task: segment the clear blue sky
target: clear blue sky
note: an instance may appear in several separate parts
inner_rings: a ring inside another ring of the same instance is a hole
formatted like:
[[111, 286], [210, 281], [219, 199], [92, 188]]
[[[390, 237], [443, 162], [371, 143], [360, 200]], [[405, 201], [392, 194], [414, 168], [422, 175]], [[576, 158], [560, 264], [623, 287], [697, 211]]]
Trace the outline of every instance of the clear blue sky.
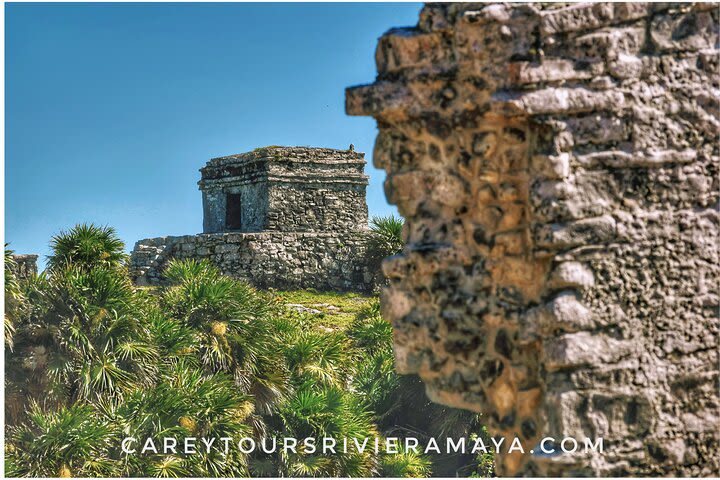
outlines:
[[129, 250], [138, 239], [156, 236], [194, 234], [202, 230], [201, 194], [197, 189], [198, 169], [211, 157], [241, 152], [265, 145], [304, 145], [345, 148], [351, 143], [366, 154], [371, 180], [367, 195], [370, 214], [383, 215], [396, 211], [385, 202], [382, 184], [385, 174], [370, 165], [376, 130], [374, 119], [344, 115], [344, 87], [375, 79], [374, 53], [378, 37], [391, 27], [415, 25], [420, 3], [371, 4], [6, 4], [6, 65], [5, 240], [17, 253], [39, 253], [42, 265], [52, 235], [81, 221], [115, 226]]

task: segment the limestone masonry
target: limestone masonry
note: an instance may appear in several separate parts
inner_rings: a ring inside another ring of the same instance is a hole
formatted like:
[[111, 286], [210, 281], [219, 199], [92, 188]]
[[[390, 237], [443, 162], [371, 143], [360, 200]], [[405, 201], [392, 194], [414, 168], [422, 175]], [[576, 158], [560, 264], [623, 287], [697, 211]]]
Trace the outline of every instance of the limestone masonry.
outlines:
[[364, 155], [357, 152], [318, 148], [291, 148], [269, 147], [242, 154], [212, 159], [200, 170], [202, 175], [199, 185], [203, 193], [204, 233], [214, 233], [231, 231], [246, 232], [278, 231], [287, 232], [338, 232], [361, 231], [367, 228], [368, 216], [365, 197], [368, 178], [363, 172], [365, 164]]
[[30, 254], [12, 254], [15, 264], [15, 275], [19, 278], [31, 278], [38, 273], [37, 264], [38, 255]]
[[[376, 55], [378, 76], [374, 84], [347, 89], [347, 113], [376, 117], [379, 130], [373, 158], [377, 167], [387, 170], [386, 195], [406, 219], [404, 254], [383, 264], [391, 283], [383, 295], [383, 312], [394, 324], [398, 370], [421, 375], [435, 401], [483, 413], [492, 434], [521, 438], [527, 454], [503, 454], [497, 459], [499, 475], [718, 475], [720, 468], [718, 377], [718, 249], [719, 85], [718, 6], [711, 4], [594, 3], [546, 4], [427, 4], [416, 27], [392, 29], [380, 39]], [[544, 437], [604, 438], [604, 453], [540, 455], [537, 441]]]
[[212, 159], [202, 168], [199, 184], [203, 197], [203, 234], [175, 237], [163, 237], [138, 241], [131, 255], [129, 271], [138, 284], [158, 284], [162, 282], [162, 271], [171, 258], [207, 258], [217, 265], [224, 274], [244, 279], [257, 286], [287, 289], [310, 287], [323, 290], [351, 290], [366, 291], [372, 289], [373, 273], [367, 270], [363, 261], [368, 218], [365, 196], [368, 178], [363, 172], [365, 163], [364, 154], [355, 151], [300, 147], [266, 147], [242, 154]]

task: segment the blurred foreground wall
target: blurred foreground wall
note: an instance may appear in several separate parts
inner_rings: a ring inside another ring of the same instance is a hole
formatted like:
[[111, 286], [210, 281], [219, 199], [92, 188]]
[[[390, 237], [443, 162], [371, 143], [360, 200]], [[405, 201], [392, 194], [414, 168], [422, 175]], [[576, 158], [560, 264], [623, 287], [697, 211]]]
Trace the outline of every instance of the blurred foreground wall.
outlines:
[[423, 9], [417, 27], [390, 30], [378, 42], [376, 83], [347, 89], [347, 113], [376, 117], [379, 129], [374, 156], [376, 166], [387, 170], [386, 195], [407, 220], [405, 253], [383, 265], [392, 285], [384, 293], [383, 310], [395, 326], [397, 366], [402, 373], [419, 373], [435, 401], [483, 413], [493, 434], [521, 438], [527, 453], [544, 437], [604, 440], [604, 452], [545, 455], [513, 452], [498, 458], [498, 473], [505, 475], [708, 475], [719, 471], [718, 354], [718, 127], [718, 6], [710, 4], [585, 3], [573, 5], [491, 4], [429, 4]]

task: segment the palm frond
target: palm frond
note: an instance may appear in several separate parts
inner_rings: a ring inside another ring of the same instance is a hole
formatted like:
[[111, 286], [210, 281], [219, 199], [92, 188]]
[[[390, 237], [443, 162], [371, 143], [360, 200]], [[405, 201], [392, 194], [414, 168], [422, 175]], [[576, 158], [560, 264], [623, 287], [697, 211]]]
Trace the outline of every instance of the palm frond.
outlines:
[[106, 226], [99, 226], [84, 223], [76, 225], [68, 231], [62, 231], [51, 239], [50, 244], [53, 254], [48, 257], [48, 267], [50, 271], [56, 271], [70, 264], [86, 270], [96, 267], [107, 267], [114, 268], [119, 266], [126, 260], [127, 256], [124, 251], [125, 245], [119, 238], [114, 228]]

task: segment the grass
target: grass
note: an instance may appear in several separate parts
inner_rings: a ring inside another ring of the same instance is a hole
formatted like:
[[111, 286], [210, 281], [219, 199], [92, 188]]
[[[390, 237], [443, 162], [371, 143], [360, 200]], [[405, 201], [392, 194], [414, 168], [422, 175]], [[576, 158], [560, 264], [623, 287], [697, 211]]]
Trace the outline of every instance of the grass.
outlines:
[[284, 148], [282, 146], [278, 145], [267, 145], [269, 146], [259, 147], [253, 149], [253, 152], [260, 152], [264, 150], [268, 150], [280, 148]]
[[273, 291], [280, 303], [301, 305], [322, 312], [314, 315], [318, 317], [318, 324], [328, 328], [345, 330], [360, 311], [378, 297], [353, 293], [319, 292], [312, 289], [292, 291]]

